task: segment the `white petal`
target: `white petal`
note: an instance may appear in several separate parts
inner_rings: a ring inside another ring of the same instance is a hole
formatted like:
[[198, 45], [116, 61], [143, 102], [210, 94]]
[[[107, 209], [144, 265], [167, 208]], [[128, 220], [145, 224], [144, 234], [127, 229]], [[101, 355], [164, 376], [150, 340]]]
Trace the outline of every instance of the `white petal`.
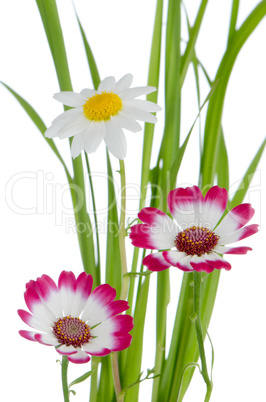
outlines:
[[74, 120], [67, 124], [59, 130], [58, 135], [59, 138], [62, 139], [68, 138], [77, 135], [87, 129], [87, 128], [90, 123], [90, 121], [83, 115], [85, 114], [81, 114], [81, 115], [75, 118]]
[[137, 132], [141, 130], [142, 128], [140, 124], [134, 119], [125, 115], [121, 110], [117, 115], [113, 116], [112, 117], [112, 121], [113, 121], [118, 124], [125, 129], [126, 129], [133, 132]]
[[125, 136], [123, 131], [121, 127], [119, 126], [114, 122], [113, 123], [112, 119], [105, 123], [106, 131], [104, 139], [105, 142], [107, 147], [112, 154], [119, 159], [124, 159], [126, 155], [127, 147]]
[[73, 92], [67, 91], [63, 91], [65, 92], [60, 92], [55, 94], [54, 97], [56, 100], [64, 104], [65, 105], [72, 107], [79, 107], [83, 105], [86, 99], [80, 94]]
[[106, 78], [102, 80], [98, 87], [97, 92], [97, 93], [101, 93], [105, 91], [107, 92], [111, 92], [115, 90], [115, 78], [112, 76], [108, 77], [106, 77]]
[[97, 91], [92, 89], [85, 89], [87, 88], [83, 89], [80, 93], [80, 95], [82, 95], [86, 101], [89, 97], [90, 98], [95, 95]]
[[118, 80], [116, 84], [115, 93], [120, 94], [120, 92], [126, 90], [124, 89], [128, 89], [131, 85], [133, 81], [133, 75], [129, 73], [124, 76], [119, 80]]
[[103, 122], [92, 122], [89, 127], [88, 127], [84, 133], [84, 148], [87, 153], [91, 153], [96, 151], [100, 144], [105, 134], [105, 123]]
[[150, 86], [146, 86], [144, 87], [138, 87], [126, 89], [120, 93], [119, 97], [120, 96], [122, 100], [131, 99], [132, 99], [136, 97], [147, 94], [157, 91], [157, 88]]
[[53, 121], [51, 127], [50, 127], [46, 130], [45, 135], [48, 138], [53, 138], [58, 136], [58, 133], [63, 127], [72, 122], [82, 114], [83, 110], [82, 108], [76, 108], [67, 111], [61, 114], [55, 119]]
[[128, 116], [134, 119], [142, 121], [151, 123], [155, 123], [157, 122], [157, 118], [153, 115], [147, 112], [134, 107], [129, 106], [125, 106], [123, 109], [123, 113]]
[[154, 112], [162, 110], [162, 108], [153, 102], [147, 101], [145, 100], [133, 99], [131, 100], [125, 100], [123, 101], [123, 105], [137, 108], [143, 110], [147, 112]]
[[81, 152], [84, 148], [85, 142], [85, 137], [84, 132], [79, 134], [75, 136], [74, 137], [71, 146], [71, 155], [73, 159], [77, 157]]

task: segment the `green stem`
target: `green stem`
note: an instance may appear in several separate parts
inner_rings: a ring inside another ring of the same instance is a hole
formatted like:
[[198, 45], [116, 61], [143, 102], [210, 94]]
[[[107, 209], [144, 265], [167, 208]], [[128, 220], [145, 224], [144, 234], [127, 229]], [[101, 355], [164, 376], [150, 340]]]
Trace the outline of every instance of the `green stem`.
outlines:
[[113, 376], [115, 391], [117, 399], [117, 402], [123, 402], [124, 400], [124, 394], [123, 392], [120, 396], [121, 390], [121, 385], [119, 373], [119, 369], [117, 352], [112, 352], [111, 355], [111, 360]]
[[209, 377], [206, 360], [206, 357], [204, 347], [204, 338], [202, 329], [201, 318], [201, 287], [202, 277], [201, 272], [194, 271], [194, 303], [195, 323], [195, 327], [197, 336], [197, 340], [199, 349], [199, 353], [201, 361], [201, 373], [207, 387], [207, 391], [205, 397], [205, 402], [209, 401], [211, 394], [213, 385], [212, 381]]
[[89, 402], [97, 402], [98, 386], [98, 366], [100, 361], [100, 357], [96, 356], [92, 356], [91, 363], [91, 368], [92, 372], [93, 372], [91, 376], [90, 395]]
[[127, 274], [126, 248], [125, 247], [125, 227], [126, 205], [126, 188], [125, 167], [124, 160], [120, 160], [120, 166], [121, 188], [121, 210], [120, 214], [119, 235], [119, 242], [121, 259], [122, 279], [122, 286], [120, 298], [126, 301], [128, 290], [129, 278]]
[[62, 359], [61, 367], [62, 383], [63, 392], [64, 398], [64, 402], [69, 402], [69, 391], [67, 377], [67, 373], [69, 361], [67, 357], [68, 356], [63, 356]]

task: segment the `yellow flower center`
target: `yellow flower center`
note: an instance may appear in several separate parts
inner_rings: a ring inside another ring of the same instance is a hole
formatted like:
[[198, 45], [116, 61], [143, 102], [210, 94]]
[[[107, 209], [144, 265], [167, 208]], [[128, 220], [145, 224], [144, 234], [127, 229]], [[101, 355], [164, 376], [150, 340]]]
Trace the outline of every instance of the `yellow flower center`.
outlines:
[[83, 106], [84, 113], [87, 118], [92, 121], [105, 121], [110, 119], [110, 117], [115, 115], [121, 110], [122, 106], [122, 102], [120, 98], [117, 94], [104, 92], [100, 94], [96, 94], [89, 98]]

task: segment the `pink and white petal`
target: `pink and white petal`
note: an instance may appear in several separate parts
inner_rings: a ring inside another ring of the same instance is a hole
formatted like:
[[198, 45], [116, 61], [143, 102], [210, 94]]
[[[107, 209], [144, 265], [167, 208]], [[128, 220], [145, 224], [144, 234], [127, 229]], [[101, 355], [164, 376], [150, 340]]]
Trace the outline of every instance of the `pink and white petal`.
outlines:
[[182, 188], [178, 188], [169, 192], [167, 199], [168, 206], [171, 213], [174, 218], [178, 224], [182, 229], [188, 228], [192, 226], [202, 226], [201, 218], [202, 214], [202, 208], [203, 198], [202, 194], [200, 190], [196, 185], [192, 187]]
[[215, 268], [211, 266], [213, 265], [208, 264], [204, 256], [199, 256], [195, 255], [191, 258], [190, 263], [190, 265], [194, 268], [192, 269], [198, 272], [205, 272], [209, 273], [213, 271], [214, 269]]
[[128, 302], [123, 300], [116, 300], [107, 305], [105, 313], [106, 317], [105, 319], [112, 317], [125, 311], [126, 310], [130, 309], [129, 308]]
[[22, 337], [28, 340], [36, 342], [35, 336], [37, 333], [32, 331], [20, 330], [19, 333]]
[[246, 254], [247, 252], [252, 250], [252, 248], [243, 246], [239, 247], [230, 247], [216, 246], [214, 249], [214, 251], [220, 254]]
[[110, 333], [123, 332], [127, 332], [131, 331], [134, 326], [132, 316], [125, 314], [119, 314], [108, 319], [103, 322], [97, 327], [94, 328], [94, 331], [96, 331], [96, 336], [98, 336], [97, 333], [97, 328], [100, 327], [105, 331], [107, 331]]
[[50, 332], [51, 328], [46, 324], [42, 322], [37, 319], [33, 315], [26, 311], [21, 309], [19, 309], [18, 312], [19, 317], [23, 320], [22, 321], [31, 327], [38, 330], [46, 332]]
[[89, 343], [84, 344], [82, 347], [85, 352], [91, 354], [91, 355], [102, 356], [108, 355], [111, 351], [106, 345], [107, 344], [112, 344], [112, 342], [110, 342], [110, 336], [106, 336], [108, 337], [100, 338], [95, 338], [91, 339]]
[[138, 215], [139, 219], [151, 226], [153, 231], [154, 235], [164, 236], [165, 238], [164, 243], [163, 241], [164, 246], [154, 247], [158, 249], [169, 248], [174, 247], [174, 242], [175, 238], [179, 232], [181, 230], [170, 217], [166, 214], [158, 209], [150, 207], [148, 207], [141, 210]]
[[70, 272], [66, 271], [62, 271], [59, 277], [58, 282], [59, 292], [63, 310], [65, 316], [71, 315], [72, 309], [73, 304], [75, 299], [75, 291], [76, 279], [74, 274], [70, 270]]
[[77, 278], [76, 280], [75, 289], [76, 293], [79, 293], [83, 298], [87, 300], [87, 299], [91, 293], [92, 290], [93, 280], [92, 276], [87, 274], [86, 272], [82, 272]]
[[227, 204], [228, 198], [228, 194], [226, 189], [216, 186], [212, 186], [214, 187], [210, 188], [205, 197], [204, 196], [202, 215], [202, 226], [207, 227], [212, 230], [220, 219], [224, 212]]
[[41, 334], [39, 333], [35, 335], [35, 340], [44, 345], [51, 346], [56, 346], [60, 343], [59, 342], [55, 335], [51, 334]]
[[178, 250], [172, 250], [168, 251], [164, 251], [162, 254], [166, 261], [172, 266], [178, 267], [180, 269], [187, 272], [193, 270], [192, 266], [190, 265], [191, 255], [187, 255], [186, 253], [177, 251]]
[[97, 314], [97, 315], [93, 312], [86, 308], [86, 311], [83, 312], [81, 316], [82, 320], [87, 322], [87, 324], [91, 326], [91, 327], [98, 324], [107, 319], [123, 312], [129, 309], [129, 306], [127, 301], [121, 300], [116, 300], [101, 308], [98, 307]]
[[170, 265], [164, 258], [162, 252], [156, 252], [158, 253], [154, 253], [150, 254], [143, 259], [143, 265], [147, 267], [150, 271], [161, 271], [166, 269], [170, 267], [171, 263]]
[[133, 100], [125, 100], [123, 101], [123, 105], [126, 107], [131, 107], [138, 108], [147, 112], [151, 113], [159, 111], [161, 111], [161, 107], [154, 103], [149, 101], [136, 99], [131, 99]]
[[112, 119], [105, 122], [105, 135], [104, 140], [107, 147], [110, 152], [117, 158], [121, 160], [125, 158], [127, 151], [127, 145], [125, 135], [121, 127], [117, 124], [116, 124]]
[[129, 334], [124, 332], [120, 333], [119, 332], [117, 333], [112, 334], [113, 340], [111, 351], [120, 351], [125, 349], [129, 347], [131, 343], [132, 339], [132, 335]]
[[84, 132], [74, 136], [74, 137], [71, 144], [71, 155], [74, 160], [80, 153], [81, 153], [85, 146], [85, 141], [86, 137], [84, 133]]
[[120, 95], [121, 92], [127, 89], [132, 85], [133, 79], [133, 75], [129, 73], [124, 76], [119, 80], [117, 81], [115, 89], [115, 93], [119, 95]]
[[25, 301], [27, 306], [32, 313], [35, 317], [38, 320], [49, 326], [53, 323], [56, 318], [55, 314], [53, 314], [46, 304], [32, 287], [28, 287], [30, 288], [27, 288], [24, 294]]
[[64, 139], [77, 135], [87, 129], [87, 128], [90, 123], [90, 121], [86, 118], [84, 114], [81, 114], [78, 116], [70, 122], [63, 126], [58, 132], [58, 136], [60, 139]]
[[92, 287], [93, 281], [92, 276], [87, 274], [83, 271], [78, 277], [75, 283], [75, 293], [69, 314], [75, 317], [79, 317], [82, 312], [90, 294], [91, 294]]
[[74, 107], [79, 107], [83, 105], [84, 103], [84, 96], [78, 93], [68, 91], [65, 91], [61, 92], [54, 94], [54, 99], [55, 99], [60, 102], [67, 106]]
[[157, 89], [156, 87], [148, 86], [144, 86], [146, 87], [141, 87], [129, 88], [122, 91], [121, 91], [119, 95], [122, 100], [131, 99], [138, 97], [142, 95], [150, 94], [151, 93], [157, 91]]
[[117, 124], [121, 126], [121, 127], [134, 133], [140, 131], [142, 128], [140, 124], [134, 119], [124, 114], [123, 111], [120, 111], [117, 115], [113, 116], [112, 115], [112, 120]]
[[120, 315], [107, 320], [102, 323], [96, 327], [91, 331], [92, 336], [99, 340], [105, 348], [115, 351], [122, 350], [126, 348], [131, 344], [132, 336], [127, 333], [133, 328], [133, 321], [132, 317], [125, 315], [122, 316]]
[[59, 354], [64, 355], [72, 355], [77, 353], [78, 351], [78, 349], [73, 347], [72, 345], [70, 346], [65, 345], [61, 345], [60, 347], [56, 349]]
[[159, 249], [162, 247], [158, 247], [158, 243], [157, 245], [152, 236], [153, 229], [154, 230], [152, 226], [145, 224], [137, 224], [131, 227], [131, 233], [130, 231], [129, 237], [131, 240], [132, 245], [136, 247], [148, 249]]
[[175, 238], [177, 234], [178, 230], [176, 226], [172, 220], [170, 224], [174, 227], [171, 234], [169, 226], [163, 225], [158, 225], [138, 224], [131, 227], [130, 238], [134, 246], [149, 249], [157, 249], [159, 250], [164, 249], [168, 249], [174, 247], [175, 243]]
[[81, 349], [79, 348], [77, 351], [77, 353], [70, 355], [67, 356], [69, 361], [73, 363], [80, 364], [86, 363], [90, 361], [90, 356]]
[[93, 122], [95, 121], [88, 123], [86, 130], [84, 132], [84, 148], [87, 153], [92, 153], [96, 151], [97, 150], [105, 135], [105, 123], [103, 122]]
[[113, 76], [109, 76], [109, 77], [104, 78], [99, 85], [97, 89], [97, 93], [99, 94], [106, 91], [107, 92], [114, 92], [116, 87], [116, 84], [115, 79]]
[[139, 109], [135, 107], [129, 106], [125, 106], [123, 109], [123, 113], [129, 117], [130, 117], [137, 120], [151, 123], [155, 123], [157, 122], [157, 118], [153, 115], [143, 110]]
[[59, 295], [59, 290], [53, 279], [49, 277], [50, 276], [44, 274], [39, 278], [37, 278], [36, 282], [36, 286], [41, 297], [44, 300], [48, 307], [56, 317], [58, 317], [62, 316], [62, 306], [61, 301]]
[[238, 230], [237, 230], [226, 236], [220, 237], [218, 241], [218, 245], [225, 245], [230, 244], [235, 242], [246, 238], [258, 232], [259, 228], [259, 225], [255, 224], [250, 225], [246, 226], [245, 226]]
[[83, 312], [81, 316], [82, 320], [86, 321], [90, 327], [95, 325], [109, 317], [109, 307], [110, 303], [112, 303], [116, 296], [116, 292], [114, 288], [107, 284], [102, 284], [97, 287], [91, 294], [88, 299]]
[[218, 236], [222, 237], [226, 236], [239, 229], [243, 227], [253, 216], [255, 211], [251, 206], [250, 204], [240, 204], [234, 208], [228, 213], [217, 227], [215, 230], [215, 232]]
[[209, 254], [204, 254], [204, 256], [208, 264], [212, 266], [215, 269], [221, 269], [230, 270], [231, 268], [231, 264], [225, 260], [219, 255], [214, 252], [213, 252]]

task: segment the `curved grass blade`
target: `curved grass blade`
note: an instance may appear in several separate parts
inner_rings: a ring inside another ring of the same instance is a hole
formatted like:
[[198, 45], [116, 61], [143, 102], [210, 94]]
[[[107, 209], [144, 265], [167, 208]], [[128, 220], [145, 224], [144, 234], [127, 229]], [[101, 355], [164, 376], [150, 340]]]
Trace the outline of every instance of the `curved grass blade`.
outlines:
[[10, 87], [6, 84], [4, 82], [0, 81], [0, 82], [16, 99], [20, 104], [24, 110], [28, 115], [32, 121], [34, 123], [41, 133], [43, 137], [55, 154], [63, 166], [67, 176], [70, 181], [71, 177], [66, 165], [59, 152], [53, 140], [45, 137], [44, 134], [46, 130], [46, 126], [40, 116], [30, 104], [16, 92]]
[[190, 27], [189, 32], [189, 40], [186, 47], [185, 51], [182, 57], [181, 56], [180, 78], [180, 84], [182, 88], [187, 73], [188, 67], [194, 56], [195, 46], [198, 36], [199, 32], [205, 12], [208, 1], [209, 0], [202, 0], [200, 4], [200, 6], [193, 27]]
[[181, 165], [182, 160], [193, 129], [200, 115], [201, 111], [205, 105], [210, 99], [214, 92], [218, 84], [218, 80], [212, 87], [200, 108], [199, 112], [194, 121], [182, 145], [178, 150], [170, 171], [170, 189], [174, 188], [178, 172]]
[[261, 145], [249, 166], [245, 173], [241, 182], [234, 196], [230, 202], [229, 200], [229, 209], [233, 208], [237, 205], [243, 202], [243, 200], [247, 192], [250, 185], [252, 179], [255, 173], [257, 168], [260, 161], [266, 145], [266, 140], [265, 138]]
[[119, 224], [117, 207], [117, 203], [115, 191], [113, 174], [109, 155], [107, 150], [106, 152], [107, 158], [108, 189], [108, 204], [107, 229], [106, 261], [106, 282], [115, 288], [119, 296], [121, 292], [122, 282], [122, 276], [121, 257], [120, 253], [119, 232]]
[[[83, 231], [77, 230], [79, 244], [84, 270], [89, 273], [94, 277], [94, 286], [98, 285], [97, 280], [98, 276], [95, 261], [95, 256], [93, 236], [93, 232], [90, 218], [87, 212], [86, 203], [86, 195], [83, 166], [80, 154], [77, 158], [72, 159], [72, 163], [74, 174], [73, 179], [73, 183], [71, 183], [70, 188], [77, 229], [82, 225]], [[60, 21], [55, 0], [36, 0], [37, 5], [39, 10], [52, 56], [59, 84], [61, 91], [72, 91], [72, 87], [68, 64], [65, 47]]]
[[231, 39], [229, 44], [218, 69], [215, 80], [221, 80], [215, 94], [211, 99], [209, 103], [206, 119], [205, 129], [204, 144], [202, 159], [200, 185], [200, 186], [205, 194], [212, 184], [214, 179], [219, 143], [220, 126], [222, 117], [225, 94], [232, 69], [241, 48], [254, 30], [265, 16], [266, 14], [266, 2], [262, 1], [251, 13]]
[[93, 55], [92, 51], [86, 36], [83, 28], [77, 14], [75, 9], [75, 12], [78, 23], [82, 38], [88, 62], [91, 75], [93, 82], [94, 88], [97, 88], [100, 82], [100, 77], [99, 73], [94, 56]]

